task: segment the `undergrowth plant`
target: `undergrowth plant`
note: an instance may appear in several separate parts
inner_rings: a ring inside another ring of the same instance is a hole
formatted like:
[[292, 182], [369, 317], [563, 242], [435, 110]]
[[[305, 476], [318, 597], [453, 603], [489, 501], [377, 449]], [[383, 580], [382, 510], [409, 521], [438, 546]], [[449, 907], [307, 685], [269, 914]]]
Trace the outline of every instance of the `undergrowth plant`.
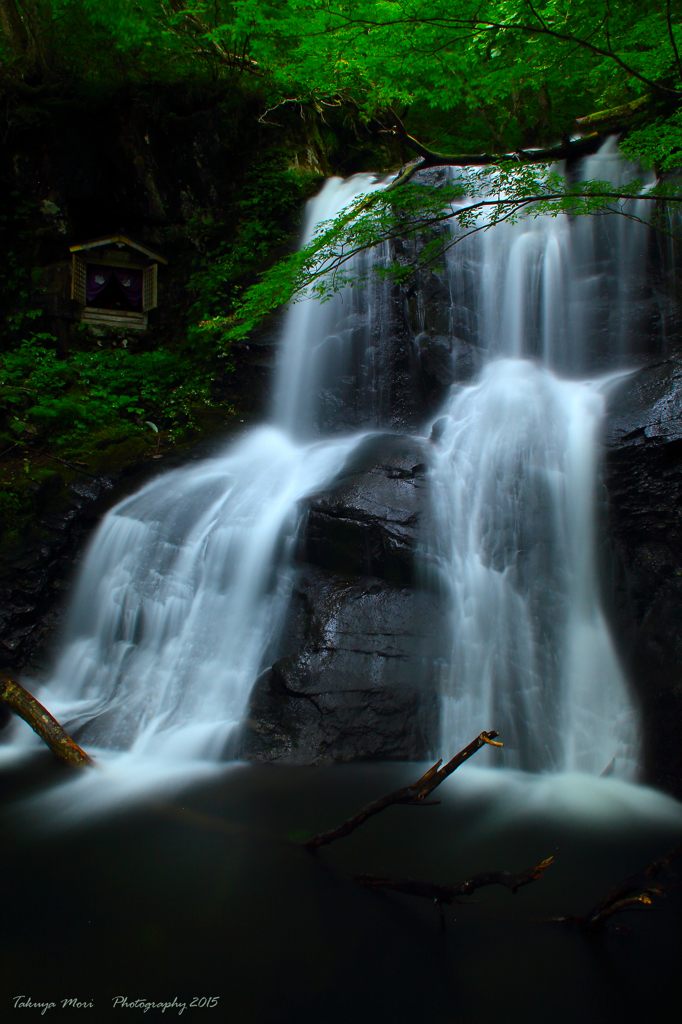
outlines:
[[133, 354], [123, 348], [74, 351], [65, 359], [57, 358], [53, 339], [48, 335], [37, 335], [23, 342], [17, 349], [0, 354], [0, 410], [3, 444], [49, 444], [50, 450], [68, 454], [93, 444], [93, 434], [110, 431], [114, 426], [118, 435], [149, 432], [148, 420], [166, 431], [170, 440], [174, 440], [194, 422], [196, 406], [211, 404], [212, 368], [207, 362], [165, 349]]
[[[133, 353], [124, 348], [73, 351], [65, 360], [57, 357], [54, 338], [36, 334], [11, 351], [0, 354], [0, 527], [4, 542], [16, 543], [20, 532], [35, 518], [37, 490], [52, 477], [61, 487], [61, 478], [70, 478], [99, 465], [100, 458], [115, 467], [158, 452], [162, 437], [165, 450], [201, 431], [200, 414], [215, 405], [210, 396], [214, 380], [213, 361], [167, 349]], [[221, 419], [235, 413], [233, 407], [223, 403], [217, 411]]]

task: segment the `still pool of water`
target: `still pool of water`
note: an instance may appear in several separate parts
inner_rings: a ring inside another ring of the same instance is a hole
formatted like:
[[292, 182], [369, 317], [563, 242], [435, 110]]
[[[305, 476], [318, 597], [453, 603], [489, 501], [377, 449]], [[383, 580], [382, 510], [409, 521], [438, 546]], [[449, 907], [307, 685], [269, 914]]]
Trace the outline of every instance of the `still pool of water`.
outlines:
[[[39, 756], [0, 775], [3, 843], [2, 904], [4, 912], [0, 1006], [12, 1009], [15, 996], [59, 1003], [45, 1019], [72, 1019], [75, 1010], [58, 1005], [67, 997], [95, 1003], [78, 1014], [87, 1020], [173, 1019], [179, 1009], [114, 1009], [113, 999], [186, 1002], [185, 1020], [318, 1024], [434, 1024], [480, 1022], [679, 1021], [680, 896], [673, 892], [657, 909], [621, 915], [633, 925], [632, 937], [609, 933], [594, 941], [547, 918], [586, 912], [609, 889], [679, 841], [682, 836], [682, 806], [663, 794], [622, 781], [575, 775], [538, 776], [466, 765], [438, 790], [439, 807], [392, 807], [347, 838], [312, 855], [299, 845], [300, 837], [335, 826], [373, 799], [418, 777], [420, 765], [382, 764], [304, 768], [234, 765], [184, 791], [120, 801], [117, 809], [63, 827], [67, 794], [78, 792], [60, 767]], [[483, 869], [521, 870], [550, 855], [556, 860], [540, 880], [512, 895], [500, 886], [478, 890], [469, 905], [445, 908], [445, 932], [430, 901], [364, 890], [352, 877], [364, 872], [456, 883]], [[190, 1007], [191, 999], [218, 996], [218, 1007]], [[26, 1008], [22, 1021], [41, 1015]]]

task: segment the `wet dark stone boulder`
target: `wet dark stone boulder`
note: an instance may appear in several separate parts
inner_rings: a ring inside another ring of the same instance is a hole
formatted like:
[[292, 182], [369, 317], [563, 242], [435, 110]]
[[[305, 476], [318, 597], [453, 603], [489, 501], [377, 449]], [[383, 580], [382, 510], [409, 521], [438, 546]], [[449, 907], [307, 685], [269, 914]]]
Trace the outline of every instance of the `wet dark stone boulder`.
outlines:
[[42, 483], [36, 496], [36, 519], [15, 543], [0, 548], [0, 667], [16, 673], [28, 667], [32, 670], [44, 669], [48, 656], [48, 644], [60, 630], [64, 617], [64, 595], [70, 590], [70, 580], [79, 550], [96, 523], [113, 485], [110, 477], [95, 478], [84, 475], [67, 485], [59, 473], [55, 473]]
[[419, 349], [421, 370], [429, 402], [432, 407], [436, 407], [444, 401], [452, 384], [467, 383], [472, 380], [482, 365], [483, 357], [480, 349], [471, 343], [448, 334], [443, 335], [423, 332], [415, 338]]
[[439, 628], [440, 612], [435, 597], [413, 587], [394, 587], [377, 578], [342, 579], [315, 569], [303, 570], [297, 583], [287, 631], [291, 652], [279, 659], [259, 677], [252, 692], [244, 736], [246, 755], [251, 759], [306, 764], [362, 760], [410, 760], [426, 758], [433, 747], [438, 718], [437, 655], [443, 633]]
[[682, 798], [682, 348], [677, 348], [669, 356], [651, 363], [628, 377], [611, 396], [606, 424], [606, 484], [609, 498], [608, 527], [611, 549], [609, 594], [614, 626], [640, 707], [643, 721], [643, 766], [646, 780]]
[[355, 450], [330, 488], [309, 499], [307, 525], [293, 598], [277, 658], [255, 683], [243, 736], [244, 755], [252, 759], [306, 764], [358, 760], [408, 760], [424, 758], [434, 746], [438, 721], [438, 683], [447, 632], [439, 599], [423, 585], [415, 571], [415, 550], [426, 524], [427, 507], [425, 473], [430, 447], [427, 441], [399, 435], [378, 434], [367, 437]]
[[367, 437], [353, 452], [332, 486], [310, 500], [306, 536], [306, 561], [343, 576], [376, 576], [396, 585], [413, 583], [415, 575], [414, 551], [422, 521], [428, 510], [425, 477], [430, 448], [428, 441], [403, 435], [375, 434]]

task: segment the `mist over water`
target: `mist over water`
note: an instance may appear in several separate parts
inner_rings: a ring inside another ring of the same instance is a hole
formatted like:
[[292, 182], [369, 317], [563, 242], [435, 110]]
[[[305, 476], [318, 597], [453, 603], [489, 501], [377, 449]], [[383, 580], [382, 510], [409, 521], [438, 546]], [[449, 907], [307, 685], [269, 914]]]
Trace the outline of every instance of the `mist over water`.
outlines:
[[[601, 609], [596, 564], [596, 495], [604, 374], [626, 367], [638, 350], [634, 310], [639, 286], [635, 272], [648, 232], [642, 224], [541, 217], [495, 228], [451, 249], [447, 264], [451, 333], [478, 347], [484, 368], [470, 385], [454, 387], [439, 416], [444, 417], [430, 478], [435, 527], [425, 541], [422, 565], [448, 601], [451, 656], [440, 667], [443, 703], [439, 754], [450, 755], [483, 729], [497, 728], [503, 736], [505, 765], [528, 772], [600, 772], [615, 758], [616, 773], [631, 777], [637, 758], [638, 718]], [[272, 659], [290, 599], [301, 500], [329, 483], [366, 432], [385, 423], [388, 405], [382, 325], [388, 286], [377, 282], [320, 304], [307, 298], [291, 307], [284, 326], [270, 425], [256, 428], [214, 458], [161, 476], [110, 511], [90, 542], [71, 608], [66, 639], [42, 699], [83, 746], [98, 750], [110, 784], [105, 787], [94, 774], [78, 783], [100, 806], [210, 770], [229, 760], [254, 681]], [[331, 179], [308, 205], [303, 242], [359, 194], [382, 187], [376, 175], [357, 175], [346, 181]], [[585, 178], [631, 174], [610, 142], [581, 168]], [[342, 410], [350, 434], [330, 438], [328, 422]], [[38, 741], [19, 726], [14, 750], [31, 749]], [[383, 248], [364, 260], [388, 260]]]

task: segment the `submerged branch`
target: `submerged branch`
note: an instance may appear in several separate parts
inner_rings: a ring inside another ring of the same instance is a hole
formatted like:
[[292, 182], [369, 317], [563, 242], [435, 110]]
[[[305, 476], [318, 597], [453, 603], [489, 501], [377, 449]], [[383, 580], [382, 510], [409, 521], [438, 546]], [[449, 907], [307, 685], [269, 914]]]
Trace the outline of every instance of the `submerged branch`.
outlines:
[[477, 889], [490, 885], [499, 884], [507, 888], [514, 895], [519, 888], [540, 878], [547, 867], [551, 865], [555, 858], [549, 857], [526, 870], [515, 875], [505, 871], [498, 871], [479, 873], [457, 886], [451, 886], [411, 879], [394, 879], [365, 874], [354, 876], [359, 883], [372, 889], [386, 889], [432, 900], [441, 913], [441, 922], [444, 923], [441, 906], [454, 904], [463, 905], [459, 897], [469, 895]]
[[482, 733], [441, 768], [442, 758], [419, 779], [411, 785], [394, 791], [369, 804], [355, 816], [336, 828], [324, 833], [319, 834], [306, 841], [303, 845], [312, 849], [329, 844], [348, 835], [370, 818], [390, 806], [396, 804], [423, 806], [439, 802], [433, 801], [426, 802], [426, 797], [464, 762], [486, 744], [502, 748], [502, 743], [494, 741], [499, 734], [496, 730]]
[[93, 765], [92, 759], [70, 738], [52, 715], [29, 693], [20, 684], [4, 673], [0, 673], [0, 700], [8, 706], [32, 728], [56, 756], [70, 765], [80, 767]]
[[[605, 930], [612, 916], [623, 911], [636, 909], [653, 904], [653, 897], [666, 897], [669, 890], [679, 884], [679, 877], [669, 870], [671, 864], [682, 857], [682, 843], [679, 843], [664, 856], [648, 865], [643, 871], [630, 877], [619, 883], [584, 915], [553, 918], [550, 920], [576, 925], [585, 933], [595, 935]], [[669, 872], [670, 877], [658, 883], [654, 881], [665, 872]], [[626, 930], [627, 926], [617, 925], [620, 930]]]

